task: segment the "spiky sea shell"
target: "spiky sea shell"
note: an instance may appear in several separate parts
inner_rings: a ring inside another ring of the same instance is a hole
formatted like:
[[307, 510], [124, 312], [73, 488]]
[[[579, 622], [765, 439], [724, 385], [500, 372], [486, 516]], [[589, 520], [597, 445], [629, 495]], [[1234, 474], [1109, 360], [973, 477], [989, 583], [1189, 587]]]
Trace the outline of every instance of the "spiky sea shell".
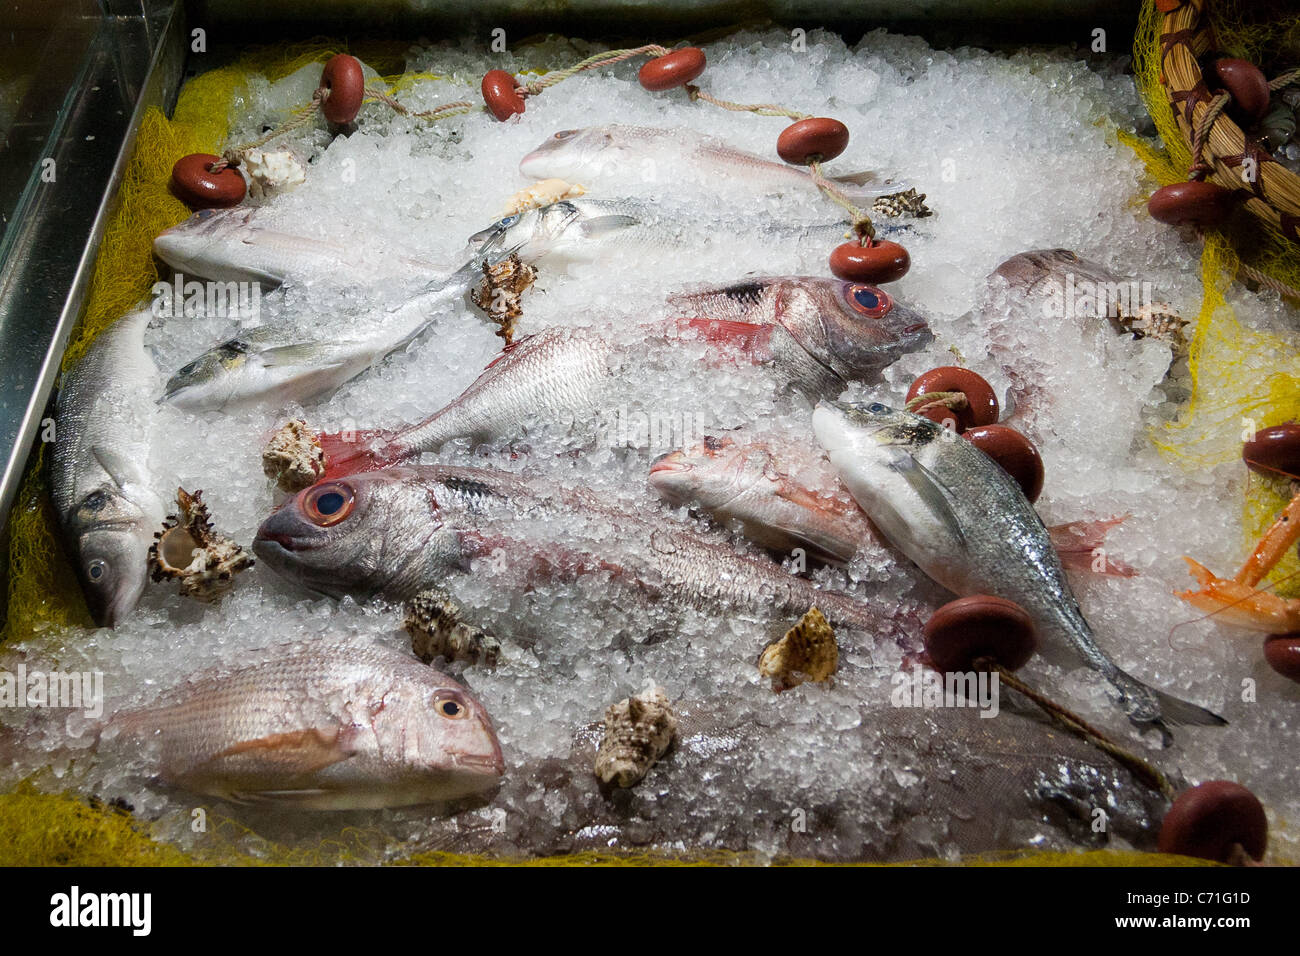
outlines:
[[633, 786], [643, 779], [653, 765], [668, 749], [677, 730], [678, 719], [662, 689], [656, 687], [612, 705], [604, 712], [605, 732], [595, 758], [594, 773], [603, 783], [625, 788]]
[[419, 592], [407, 605], [403, 624], [412, 641], [413, 652], [423, 663], [430, 663], [439, 656], [449, 659], [494, 665], [500, 654], [500, 643], [490, 634], [462, 620], [463, 612], [453, 600], [435, 589]]
[[214, 530], [207, 507], [201, 500], [202, 490], [189, 494], [182, 488], [177, 488], [178, 513], [169, 516], [150, 547], [148, 559], [153, 581], [178, 580], [182, 595], [207, 603], [216, 601], [231, 590], [236, 574], [254, 565], [254, 558], [238, 544]]
[[317, 433], [300, 418], [288, 422], [272, 436], [263, 449], [262, 458], [264, 473], [275, 482], [280, 489], [293, 494], [315, 483], [326, 472], [324, 455]]

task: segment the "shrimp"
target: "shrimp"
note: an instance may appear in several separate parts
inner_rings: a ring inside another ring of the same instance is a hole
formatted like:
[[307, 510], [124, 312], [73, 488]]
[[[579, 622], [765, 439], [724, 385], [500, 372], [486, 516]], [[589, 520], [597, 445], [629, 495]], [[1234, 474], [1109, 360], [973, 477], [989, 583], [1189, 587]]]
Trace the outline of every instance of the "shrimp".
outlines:
[[1300, 539], [1300, 494], [1296, 494], [1262, 537], [1253, 552], [1233, 579], [1219, 578], [1192, 558], [1183, 557], [1200, 586], [1199, 590], [1176, 592], [1179, 597], [1198, 609], [1214, 615], [1227, 623], [1272, 634], [1300, 632], [1300, 599], [1286, 599], [1256, 586]]

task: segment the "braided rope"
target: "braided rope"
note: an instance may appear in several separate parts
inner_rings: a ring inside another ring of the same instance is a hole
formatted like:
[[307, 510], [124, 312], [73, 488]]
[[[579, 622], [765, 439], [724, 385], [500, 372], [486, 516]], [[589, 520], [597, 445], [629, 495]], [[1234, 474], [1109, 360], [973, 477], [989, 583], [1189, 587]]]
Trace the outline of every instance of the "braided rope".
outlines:
[[718, 99], [703, 91], [693, 84], [686, 84], [685, 88], [692, 101], [701, 100], [730, 111], [746, 111], [765, 116], [781, 116], [796, 120], [808, 119], [811, 115], [787, 109], [777, 104], [744, 104]]
[[661, 56], [672, 52], [666, 48], [655, 44], [649, 44], [638, 48], [610, 51], [592, 55], [569, 68], [549, 73], [538, 79], [525, 84], [520, 91], [521, 96], [535, 95], [552, 86], [583, 71], [603, 66], [613, 65], [634, 57], [648, 53]]
[[809, 162], [810, 174], [815, 184], [826, 196], [846, 210], [851, 215], [853, 231], [865, 245], [866, 241], [875, 238], [875, 230], [869, 215], [857, 206], [833, 183], [824, 176], [821, 169], [821, 160], [815, 158]]
[[410, 110], [387, 92], [376, 88], [367, 88], [365, 92], [371, 99], [383, 103], [401, 115], [427, 119], [435, 119], [458, 115], [462, 115], [473, 111], [482, 105], [469, 101], [458, 101], [440, 105], [429, 110], [419, 111]]

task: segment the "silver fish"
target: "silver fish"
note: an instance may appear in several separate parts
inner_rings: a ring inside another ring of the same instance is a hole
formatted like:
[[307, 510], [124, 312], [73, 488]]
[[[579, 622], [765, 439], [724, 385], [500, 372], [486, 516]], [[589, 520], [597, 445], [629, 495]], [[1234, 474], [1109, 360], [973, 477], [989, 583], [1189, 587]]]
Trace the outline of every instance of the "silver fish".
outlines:
[[481, 704], [452, 679], [407, 654], [389, 648], [328, 640], [270, 648], [263, 660], [227, 671], [217, 668], [194, 675], [151, 706], [113, 716], [100, 733], [100, 745], [123, 741], [155, 751], [163, 782], [198, 793], [235, 802], [314, 810], [370, 809], [460, 799], [494, 787], [504, 772], [503, 755], [490, 719]]
[[1226, 721], [1206, 709], [1158, 691], [1124, 672], [1098, 647], [1072, 593], [1045, 526], [1017, 485], [992, 459], [930, 420], [877, 403], [867, 405], [821, 402], [813, 414], [814, 433], [852, 495], [886, 538], [939, 584], [959, 595], [989, 594], [1016, 602], [1030, 614], [1048, 647], [1067, 648], [1114, 687], [1129, 718], [1138, 725], [1222, 724]]
[[[534, 179], [560, 178], [587, 186], [597, 183], [620, 184], [688, 180], [704, 186], [713, 185], [720, 178], [739, 183], [759, 195], [800, 190], [812, 194], [816, 189], [807, 170], [737, 149], [718, 139], [683, 128], [668, 129], [636, 126], [609, 125], [558, 131], [521, 159], [520, 173]], [[855, 203], [869, 205], [872, 198], [908, 188], [905, 182], [880, 181], [876, 173], [865, 172], [830, 177]]]
[[477, 263], [469, 263], [449, 277], [430, 283], [418, 296], [382, 314], [367, 317], [362, 323], [373, 331], [364, 336], [321, 339], [280, 326], [259, 326], [209, 349], [177, 370], [168, 380], [161, 401], [189, 410], [229, 409], [261, 403], [306, 402], [330, 392], [418, 338], [437, 317], [462, 300], [480, 271]]
[[166, 511], [148, 469], [153, 401], [158, 374], [142, 343], [151, 312], [144, 310], [123, 317], [97, 337], [84, 357], [66, 374], [58, 396], [54, 445], [50, 461], [51, 495], [92, 617], [97, 625], [115, 627], [136, 605], [147, 580], [147, 551]]
[[[700, 444], [660, 456], [650, 467], [648, 483], [659, 496], [674, 506], [688, 505], [699, 508], [724, 525], [738, 522], [746, 538], [766, 548], [787, 552], [800, 547], [824, 562], [848, 562], [862, 549], [886, 544], [845, 488], [821, 450], [801, 443], [725, 436], [706, 436]], [[1122, 517], [1095, 521], [1081, 520], [1047, 528], [1053, 546], [1067, 570], [1133, 577], [1137, 571], [1108, 554], [1098, 563], [1107, 531], [1126, 520]]]
[[397, 255], [368, 255], [363, 243], [350, 236], [348, 242], [335, 242], [264, 228], [258, 224], [258, 210], [240, 206], [226, 210], [206, 209], [197, 211], [185, 221], [160, 233], [153, 242], [154, 253], [174, 270], [187, 276], [223, 282], [259, 282], [269, 287], [318, 276], [342, 284], [368, 284], [391, 278], [407, 278], [444, 273], [445, 267], [417, 257]]
[[[924, 318], [879, 289], [830, 279], [786, 277], [777, 279], [759, 279], [718, 290], [697, 291], [672, 300], [697, 315], [646, 327], [650, 341], [703, 340], [753, 364], [769, 368], [782, 383], [815, 397], [838, 395], [850, 380], [877, 382], [880, 371], [904, 354], [924, 347], [933, 339]], [[397, 463], [461, 437], [484, 441], [523, 436], [531, 426], [581, 420], [596, 408], [623, 375], [634, 374], [644, 366], [635, 353], [595, 329], [553, 328], [518, 340], [504, 352], [457, 399], [419, 424], [344, 444], [324, 437], [328, 475]]]
[[612, 572], [611, 587], [622, 586], [637, 595], [702, 608], [738, 610], [796, 618], [816, 604], [833, 624], [901, 638], [893, 613], [846, 594], [818, 588], [767, 559], [757, 559], [655, 518], [630, 514], [594, 495], [491, 470], [442, 466], [408, 466], [321, 481], [300, 493], [260, 525], [253, 550], [272, 570], [312, 590], [335, 597], [406, 599], [481, 560], [503, 561], [520, 570], [518, 587], [527, 587], [530, 577], [542, 573], [560, 578]]

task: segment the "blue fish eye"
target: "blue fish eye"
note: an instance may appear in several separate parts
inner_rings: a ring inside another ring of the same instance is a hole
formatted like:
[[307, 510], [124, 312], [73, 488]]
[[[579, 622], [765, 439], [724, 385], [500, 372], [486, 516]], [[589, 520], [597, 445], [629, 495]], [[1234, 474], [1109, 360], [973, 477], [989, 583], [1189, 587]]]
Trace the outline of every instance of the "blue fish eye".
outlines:
[[503, 227], [509, 227], [518, 221], [520, 217], [518, 214], [517, 214], [501, 219], [499, 225]]
[[861, 305], [867, 308], [873, 309], [879, 306], [879, 296], [869, 289], [864, 288], [860, 288], [853, 292], [854, 299]]
[[345, 503], [345, 498], [341, 493], [335, 492], [331, 492], [320, 496], [316, 499], [315, 505], [316, 509], [320, 514], [328, 516], [338, 513], [343, 507]]
[[879, 414], [888, 410], [884, 404], [877, 402], [871, 404], [868, 408], [868, 412]]

